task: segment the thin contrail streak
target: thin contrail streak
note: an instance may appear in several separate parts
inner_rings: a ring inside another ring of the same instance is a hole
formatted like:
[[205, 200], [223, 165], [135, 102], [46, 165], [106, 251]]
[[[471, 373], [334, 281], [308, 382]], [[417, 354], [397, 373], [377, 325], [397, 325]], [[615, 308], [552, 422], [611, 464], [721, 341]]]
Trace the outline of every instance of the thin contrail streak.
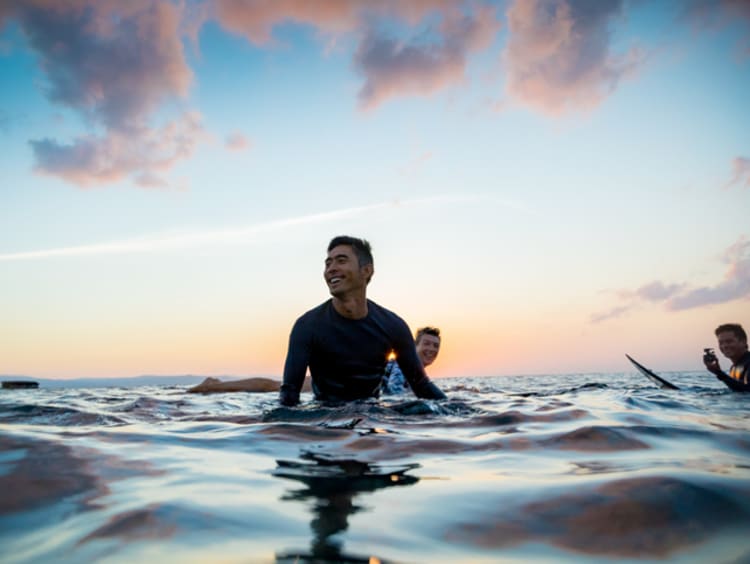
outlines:
[[[295, 226], [327, 222], [391, 207], [469, 201], [486, 198], [465, 195], [467, 196], [437, 196], [428, 198], [386, 202], [266, 222], [239, 228], [166, 235], [156, 235], [122, 241], [11, 253], [0, 254], [0, 261], [14, 261], [61, 257], [110, 254], [141, 253], [183, 248], [205, 244], [237, 244], [249, 242], [257, 235]], [[510, 207], [520, 207], [510, 203], [503, 203]]]

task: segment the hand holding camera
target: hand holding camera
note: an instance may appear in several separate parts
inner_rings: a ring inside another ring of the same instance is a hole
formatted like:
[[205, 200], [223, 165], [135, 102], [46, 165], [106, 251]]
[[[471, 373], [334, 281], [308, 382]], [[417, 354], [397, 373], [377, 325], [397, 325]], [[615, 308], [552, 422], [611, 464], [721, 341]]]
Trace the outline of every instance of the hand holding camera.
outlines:
[[717, 363], [718, 359], [712, 348], [705, 348], [704, 351], [703, 360], [706, 365]]

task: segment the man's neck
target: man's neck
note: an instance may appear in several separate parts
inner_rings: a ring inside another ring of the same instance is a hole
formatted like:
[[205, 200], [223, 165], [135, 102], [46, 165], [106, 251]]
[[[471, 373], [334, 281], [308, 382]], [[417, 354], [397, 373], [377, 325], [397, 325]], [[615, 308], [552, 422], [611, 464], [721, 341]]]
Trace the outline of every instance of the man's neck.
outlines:
[[351, 319], [361, 319], [367, 316], [368, 310], [366, 297], [363, 293], [362, 295], [354, 295], [339, 297], [334, 296], [332, 299], [332, 304], [337, 313], [346, 318]]

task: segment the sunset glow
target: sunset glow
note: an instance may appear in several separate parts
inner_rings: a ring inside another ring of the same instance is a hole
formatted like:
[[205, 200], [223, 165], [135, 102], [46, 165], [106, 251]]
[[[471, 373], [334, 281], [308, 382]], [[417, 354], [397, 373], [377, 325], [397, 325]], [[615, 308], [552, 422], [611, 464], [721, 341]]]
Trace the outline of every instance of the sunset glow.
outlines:
[[369, 239], [376, 260], [368, 297], [401, 315], [411, 327], [438, 326], [442, 335], [440, 357], [427, 371], [434, 377], [627, 371], [626, 352], [661, 370], [700, 369], [702, 348], [716, 345], [712, 329], [724, 322], [750, 323], [750, 111], [750, 7], [741, 1], [599, 2], [594, 9], [574, 0], [319, 2], [147, 1], [29, 0], [0, 6], [0, 167], [0, 374], [61, 378], [150, 374], [280, 375], [293, 320], [329, 297], [322, 276], [326, 245], [333, 235], [349, 234]]

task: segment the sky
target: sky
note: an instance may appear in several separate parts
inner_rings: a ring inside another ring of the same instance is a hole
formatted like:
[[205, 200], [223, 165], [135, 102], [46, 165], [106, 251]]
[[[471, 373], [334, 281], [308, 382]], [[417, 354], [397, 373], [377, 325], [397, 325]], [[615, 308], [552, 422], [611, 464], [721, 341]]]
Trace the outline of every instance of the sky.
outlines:
[[700, 370], [702, 348], [715, 346], [714, 327], [725, 322], [750, 323], [750, 3], [743, 0], [508, 0], [503, 2], [443, 0], [216, 0], [212, 1], [0, 0], [0, 374], [52, 378], [136, 376], [142, 374], [281, 375], [290, 328], [298, 316], [329, 298], [322, 276], [326, 246], [334, 235], [364, 236], [372, 244], [376, 270], [367, 297], [401, 315], [411, 327], [439, 326], [443, 336], [441, 355], [427, 372], [434, 377], [631, 371], [625, 352], [657, 371]]

